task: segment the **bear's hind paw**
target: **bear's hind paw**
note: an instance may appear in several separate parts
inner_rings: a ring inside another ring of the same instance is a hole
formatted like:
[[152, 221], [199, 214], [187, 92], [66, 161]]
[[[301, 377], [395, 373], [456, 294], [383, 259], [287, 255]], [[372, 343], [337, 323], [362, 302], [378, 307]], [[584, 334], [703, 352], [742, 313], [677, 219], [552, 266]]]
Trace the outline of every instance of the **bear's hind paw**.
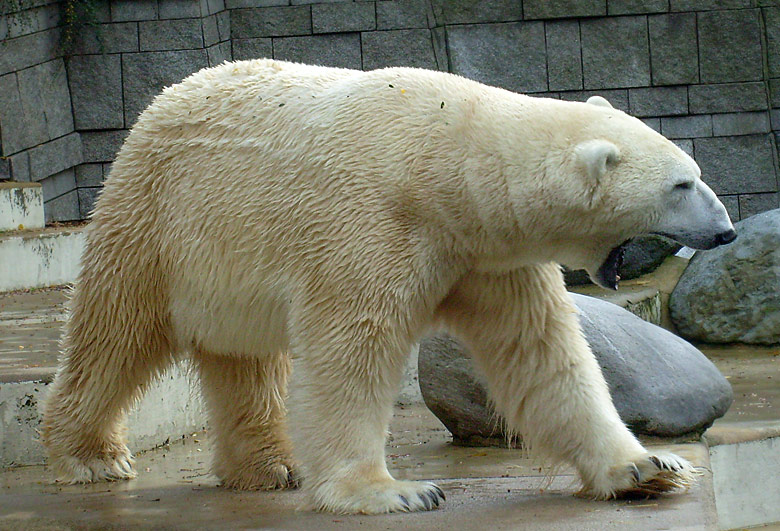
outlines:
[[658, 452], [646, 455], [626, 465], [615, 467], [610, 471], [608, 485], [595, 485], [580, 491], [579, 495], [598, 499], [635, 498], [654, 497], [665, 493], [686, 490], [694, 485], [699, 474], [690, 462], [674, 454], [666, 452]]
[[133, 468], [133, 457], [128, 453], [113, 457], [93, 458], [85, 460], [70, 456], [60, 458], [55, 465], [58, 471], [58, 482], [71, 484], [90, 483], [105, 481], [116, 481], [136, 478], [137, 474]]
[[322, 489], [317, 496], [318, 500], [315, 504], [318, 510], [347, 514], [380, 514], [398, 512], [405, 512], [428, 511], [437, 509], [442, 501], [446, 499], [443, 490], [433, 483], [429, 482], [397, 481], [393, 480], [388, 482], [384, 481], [378, 484], [368, 484], [361, 488], [355, 490], [355, 494], [344, 496], [322, 495]]

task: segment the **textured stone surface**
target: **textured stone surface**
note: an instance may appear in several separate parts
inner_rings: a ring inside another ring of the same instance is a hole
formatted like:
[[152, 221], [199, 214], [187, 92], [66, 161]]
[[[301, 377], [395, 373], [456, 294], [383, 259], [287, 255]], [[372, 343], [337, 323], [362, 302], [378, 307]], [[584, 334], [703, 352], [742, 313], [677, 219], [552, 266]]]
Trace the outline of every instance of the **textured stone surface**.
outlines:
[[87, 164], [81, 164], [75, 168], [75, 182], [77, 187], [94, 187], [102, 185], [103, 179], [103, 164], [99, 163], [91, 163]]
[[731, 220], [734, 223], [740, 220], [739, 196], [735, 195], [720, 195], [719, 198], [724, 205]]
[[13, 179], [20, 182], [31, 182], [29, 154], [29, 150], [7, 157], [11, 164], [11, 174]]
[[524, 0], [523, 5], [524, 14], [526, 19], [543, 19], [573, 17], [581, 17], [602, 16], [606, 15], [606, 2], [603, 0]]
[[44, 208], [45, 219], [47, 223], [55, 221], [72, 221], [81, 219], [78, 200], [77, 190], [74, 190], [55, 198], [45, 203]]
[[762, 10], [764, 17], [764, 24], [766, 29], [767, 47], [767, 55], [769, 72], [770, 76], [776, 77], [780, 77], [780, 4], [779, 6], [766, 8]]
[[[208, 47], [213, 45], [220, 41], [220, 38], [216, 15], [212, 15], [198, 20], [202, 28], [203, 42], [202, 44]], [[184, 48], [188, 48], [188, 46], [184, 46]]]
[[127, 21], [154, 20], [158, 18], [158, 4], [157, 0], [135, 0], [129, 1], [111, 2], [111, 20], [116, 22]]
[[[619, 271], [621, 279], [626, 280], [635, 278], [653, 271], [660, 266], [665, 259], [679, 250], [680, 246], [671, 240], [661, 237], [648, 235], [635, 238], [626, 248], [623, 263]], [[590, 279], [584, 270], [567, 270], [564, 273], [566, 284], [570, 286], [581, 285], [590, 283]]]
[[75, 132], [38, 146], [29, 151], [31, 179], [37, 181], [75, 166], [82, 162], [82, 145], [80, 134]]
[[46, 134], [47, 140], [57, 138], [73, 131], [74, 125], [71, 107], [71, 100], [64, 63], [62, 59], [57, 59], [21, 71], [17, 73], [19, 87], [26, 120], [33, 120], [43, 124]]
[[232, 54], [231, 45], [229, 41], [225, 41], [214, 45], [206, 49], [207, 53], [209, 66], [214, 66], [233, 59]]
[[628, 95], [628, 91], [623, 89], [616, 89], [610, 90], [605, 89], [601, 90], [584, 91], [568, 92], [561, 92], [560, 99], [568, 101], [577, 101], [584, 102], [592, 96], [597, 95], [603, 97], [609, 101], [612, 106], [625, 112], [630, 113]]
[[200, 18], [191, 18], [187, 19], [160, 20], [139, 22], [139, 43], [141, 51], [155, 51], [204, 48], [204, 44], [202, 32], [202, 24]]
[[77, 195], [79, 210], [79, 215], [81, 219], [87, 219], [93, 209], [101, 188], [97, 187], [91, 187], [89, 188], [79, 188], [77, 191]]
[[374, 2], [358, 2], [356, 3], [346, 3], [316, 4], [312, 6], [312, 29], [314, 33], [323, 33], [369, 31], [376, 29], [376, 11]]
[[113, 161], [117, 153], [121, 147], [128, 133], [127, 130], [122, 129], [120, 130], [114, 130], [90, 132], [82, 132], [81, 137], [83, 145], [83, 161], [86, 163], [91, 163]]
[[547, 62], [549, 86], [549, 90], [579, 90], [583, 89], [580, 34], [579, 21], [553, 21], [545, 24], [547, 52]]
[[740, 112], [765, 110], [768, 106], [765, 85], [759, 81], [750, 83], [739, 83], [704, 85], [693, 85], [688, 88], [690, 112], [694, 114], [712, 113]]
[[363, 59], [363, 70], [369, 70], [391, 66], [407, 66], [431, 69], [435, 70], [437, 65], [432, 43], [431, 32], [426, 29], [411, 29], [405, 30], [366, 32], [361, 34]]
[[311, 23], [311, 8], [307, 6], [293, 6], [291, 7], [280, 7], [237, 9], [231, 12], [231, 34], [233, 38], [249, 38], [303, 35], [310, 34], [312, 30]]
[[441, 25], [517, 21], [523, 19], [522, 4], [516, 0], [494, 0], [487, 2], [476, 2], [472, 0], [431, 0], [436, 24]]
[[[481, 82], [519, 92], [538, 92], [547, 90], [544, 24], [540, 21], [539, 22], [515, 23], [466, 25], [447, 27], [447, 35], [450, 61], [453, 72]], [[513, 68], [509, 65], [523, 65], [523, 68]]]
[[762, 58], [759, 19], [759, 10], [736, 10], [732, 11], [714, 11], [697, 14], [698, 26], [701, 83], [718, 83], [759, 80], [762, 76]]
[[741, 218], [744, 219], [766, 211], [777, 209], [780, 205], [780, 193], [760, 193], [758, 194], [744, 194], [739, 196], [739, 209]]
[[662, 118], [661, 123], [661, 133], [669, 139], [687, 138], [708, 137], [712, 136], [712, 119], [710, 115], [694, 115], [690, 116], [686, 116]]
[[124, 22], [120, 23], [100, 24], [93, 26], [89, 25], [80, 29], [73, 39], [72, 50], [74, 54], [95, 54], [129, 52], [139, 51], [138, 22]]
[[647, 28], [645, 17], [617, 17], [590, 19], [581, 21], [584, 84], [586, 89], [645, 86], [650, 84], [650, 67]]
[[644, 14], [655, 13], [662, 13], [668, 10], [668, 0], [608, 0], [608, 15], [615, 15]]
[[670, 6], [672, 11], [689, 11], [702, 10], [725, 9], [737, 9], [751, 6], [751, 0], [670, 0]]
[[201, 17], [201, 11], [200, 0], [158, 0], [159, 19], [174, 19], [196, 17]]
[[687, 91], [686, 87], [659, 87], [655, 88], [639, 88], [629, 90], [629, 108], [632, 115], [640, 117], [653, 116], [657, 117], [662, 116], [683, 115], [688, 113], [688, 106]]
[[741, 221], [734, 226], [740, 236], [733, 243], [710, 251], [697, 253], [687, 267], [671, 296], [669, 305], [671, 317], [680, 333], [686, 337], [706, 342], [723, 343], [737, 342], [756, 344], [780, 344], [780, 224], [780, 210], [772, 210]]
[[72, 100], [75, 125], [76, 129], [115, 129], [124, 127], [124, 119], [122, 93], [121, 55], [115, 54], [104, 54], [102, 55], [85, 55], [71, 57], [68, 61], [68, 78]]
[[694, 140], [696, 159], [702, 171], [702, 176], [717, 194], [726, 194], [772, 192], [777, 192], [777, 182], [774, 165], [772, 144], [770, 135], [751, 135], [747, 136], [700, 138]]
[[[253, 39], [233, 39], [232, 44], [232, 52], [234, 60], [239, 60], [261, 58], [269, 58], [273, 57], [272, 38], [255, 38]], [[302, 37], [306, 39], [311, 37]], [[285, 39], [279, 39], [280, 41]]]
[[61, 38], [61, 32], [59, 28], [52, 29], [12, 39], [0, 40], [0, 77], [4, 74], [45, 62], [59, 57], [59, 45]]
[[39, 115], [39, 109], [26, 109], [19, 90], [17, 74], [11, 73], [0, 77], [0, 136], [3, 156], [7, 156], [44, 142], [48, 139], [45, 123]]
[[360, 69], [361, 65], [361, 42], [359, 33], [346, 33], [344, 34], [336, 34], [278, 38], [273, 39], [274, 58], [284, 60], [327, 66]]
[[376, 21], [378, 30], [395, 29], [402, 29], [425, 28], [433, 25], [434, 21], [433, 12], [428, 1], [424, 0], [397, 0], [389, 1], [381, 0], [376, 3]]
[[696, 14], [690, 13], [652, 16], [648, 18], [648, 23], [650, 35], [650, 47], [653, 85], [686, 84], [698, 82], [699, 72], [698, 53], [696, 35]]
[[737, 113], [717, 114], [712, 116], [713, 128], [713, 136], [743, 135], [767, 133], [771, 130], [769, 117], [769, 113], [765, 111], [763, 112]]
[[76, 188], [75, 173], [73, 168], [70, 168], [44, 178], [40, 182], [42, 187], [43, 199], [46, 202], [67, 193]]
[[207, 52], [203, 49], [198, 50], [189, 50], [125, 54], [122, 59], [123, 77], [123, 89], [125, 105], [125, 125], [129, 126], [133, 124], [142, 110], [146, 108], [155, 96], [165, 87], [178, 82], [188, 75], [208, 65]]
[[[635, 433], [665, 436], [673, 436], [702, 431], [727, 410], [732, 401], [732, 388], [711, 362], [693, 346], [661, 328], [645, 322], [614, 304], [589, 297], [572, 294], [580, 312], [580, 322], [608, 383], [616, 407], [621, 417]], [[458, 439], [502, 438], [498, 423], [487, 406], [485, 387], [476, 380], [465, 348], [448, 336], [437, 336], [421, 342], [419, 356], [419, 379], [421, 391], [426, 404]]]

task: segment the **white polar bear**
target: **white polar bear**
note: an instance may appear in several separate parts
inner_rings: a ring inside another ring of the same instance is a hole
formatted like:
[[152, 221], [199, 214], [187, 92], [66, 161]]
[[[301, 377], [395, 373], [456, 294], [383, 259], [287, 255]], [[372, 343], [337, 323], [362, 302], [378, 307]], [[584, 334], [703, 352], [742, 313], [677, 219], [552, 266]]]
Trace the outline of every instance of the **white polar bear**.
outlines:
[[[187, 355], [198, 369], [216, 440], [214, 471], [226, 486], [238, 488], [291, 487], [299, 476], [316, 509], [369, 513], [431, 509], [445, 496], [435, 484], [393, 480], [384, 461], [385, 435], [409, 346], [434, 327], [445, 326], [471, 346], [476, 366], [485, 374], [496, 409], [533, 450], [576, 466], [587, 494], [602, 499], [637, 491], [654, 493], [686, 486], [692, 479], [692, 465], [675, 455], [647, 452], [619, 419], [598, 366], [582, 334], [557, 263], [588, 270], [596, 283], [615, 288], [622, 245], [637, 234], [662, 233], [694, 248], [709, 248], [736, 237], [723, 205], [701, 180], [695, 162], [662, 136], [598, 98], [588, 104], [527, 97], [444, 73], [402, 68], [363, 72], [255, 59], [203, 70], [164, 91], [138, 120], [114, 164], [88, 230], [82, 271], [74, 294], [62, 361], [46, 406], [42, 434], [52, 464], [65, 481], [82, 482], [133, 477], [132, 458], [122, 438], [123, 413], [172, 361]], [[292, 358], [295, 368], [285, 404]]]

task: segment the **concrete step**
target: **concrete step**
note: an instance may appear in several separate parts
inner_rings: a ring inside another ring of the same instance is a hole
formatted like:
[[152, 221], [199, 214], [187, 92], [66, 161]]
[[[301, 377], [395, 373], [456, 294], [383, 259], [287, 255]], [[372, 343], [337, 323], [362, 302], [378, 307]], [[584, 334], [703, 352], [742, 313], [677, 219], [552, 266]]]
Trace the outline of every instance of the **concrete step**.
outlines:
[[0, 233], [0, 292], [47, 287], [73, 282], [78, 275], [80, 259], [84, 243], [83, 225], [67, 226]]
[[44, 217], [42, 187], [40, 183], [0, 182], [0, 232], [44, 228]]

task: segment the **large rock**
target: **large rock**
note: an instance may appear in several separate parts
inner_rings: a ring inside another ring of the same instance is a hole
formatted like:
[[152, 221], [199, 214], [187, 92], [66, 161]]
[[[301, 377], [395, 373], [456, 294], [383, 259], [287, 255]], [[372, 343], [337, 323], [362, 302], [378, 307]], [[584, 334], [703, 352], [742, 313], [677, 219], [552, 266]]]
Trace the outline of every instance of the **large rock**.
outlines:
[[[622, 280], [633, 279], [653, 271], [658, 268], [665, 259], [679, 250], [680, 245], [666, 238], [648, 235], [636, 237], [626, 248], [623, 263], [620, 268], [619, 273]], [[565, 270], [566, 283], [570, 286], [588, 284], [590, 280], [585, 270]]]
[[[731, 386], [713, 364], [693, 346], [662, 328], [649, 324], [616, 305], [590, 297], [572, 294], [580, 312], [580, 322], [605, 376], [618, 412], [634, 433], [661, 436], [675, 436], [702, 432], [727, 411], [733, 400]], [[450, 336], [440, 335], [426, 339], [420, 344], [419, 361], [419, 384], [425, 403], [453, 434], [457, 442], [467, 444], [484, 443], [486, 439], [505, 440], [499, 422], [487, 404], [485, 385], [476, 381], [466, 349]]]
[[709, 251], [696, 253], [685, 270], [670, 298], [670, 315], [681, 335], [695, 340], [718, 343], [780, 344], [780, 208], [751, 217], [736, 224], [736, 229], [739, 235], [734, 243]]

